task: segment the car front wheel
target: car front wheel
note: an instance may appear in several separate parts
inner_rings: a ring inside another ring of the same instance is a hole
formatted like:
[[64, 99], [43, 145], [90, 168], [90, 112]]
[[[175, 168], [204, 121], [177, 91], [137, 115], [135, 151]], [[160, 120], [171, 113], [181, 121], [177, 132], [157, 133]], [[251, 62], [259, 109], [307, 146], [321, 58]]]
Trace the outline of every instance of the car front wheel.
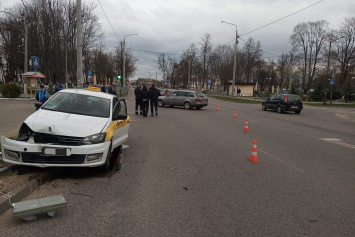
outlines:
[[262, 106], [262, 110], [267, 110], [267, 108], [265, 104], [263, 102]]
[[107, 155], [105, 164], [101, 167], [106, 171], [109, 172], [111, 169], [112, 148], [112, 142], [111, 142]]
[[184, 108], [187, 110], [190, 110], [191, 108], [191, 104], [189, 102], [185, 102], [184, 104]]

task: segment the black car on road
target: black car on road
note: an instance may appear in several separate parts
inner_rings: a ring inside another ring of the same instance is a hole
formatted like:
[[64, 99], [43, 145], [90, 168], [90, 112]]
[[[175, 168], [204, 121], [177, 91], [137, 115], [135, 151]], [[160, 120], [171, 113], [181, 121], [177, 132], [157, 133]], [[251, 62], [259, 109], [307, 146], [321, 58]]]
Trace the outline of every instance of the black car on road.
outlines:
[[293, 111], [297, 114], [300, 114], [303, 108], [303, 103], [299, 95], [289, 94], [276, 94], [265, 100], [262, 104], [262, 109], [265, 110], [269, 109], [279, 112], [277, 113], [281, 113], [285, 111]]

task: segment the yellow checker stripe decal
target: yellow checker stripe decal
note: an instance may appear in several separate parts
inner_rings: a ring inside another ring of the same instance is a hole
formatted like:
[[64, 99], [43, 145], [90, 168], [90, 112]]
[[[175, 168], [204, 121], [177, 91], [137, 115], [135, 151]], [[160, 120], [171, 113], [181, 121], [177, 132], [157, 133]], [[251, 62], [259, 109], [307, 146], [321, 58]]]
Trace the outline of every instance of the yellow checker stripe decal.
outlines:
[[126, 124], [130, 123], [130, 117], [128, 116], [126, 120], [122, 120], [114, 121], [112, 123], [107, 129], [105, 132], [106, 132], [106, 140], [104, 141], [110, 141], [113, 135], [115, 130], [122, 128], [122, 127], [128, 125]]

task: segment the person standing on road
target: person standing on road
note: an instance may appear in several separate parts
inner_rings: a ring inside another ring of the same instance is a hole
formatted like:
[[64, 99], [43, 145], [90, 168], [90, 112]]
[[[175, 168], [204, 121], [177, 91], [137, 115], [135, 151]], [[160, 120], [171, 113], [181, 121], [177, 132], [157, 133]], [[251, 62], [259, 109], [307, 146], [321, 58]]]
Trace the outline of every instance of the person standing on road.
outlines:
[[150, 102], [151, 112], [151, 116], [154, 116], [154, 112], [153, 107], [154, 105], [155, 111], [156, 116], [158, 116], [158, 99], [160, 95], [160, 91], [156, 88], [154, 84], [152, 84], [150, 90], [149, 89], [150, 93]]
[[140, 93], [140, 97], [142, 100], [143, 112], [143, 116], [146, 117], [147, 117], [147, 115], [149, 107], [149, 100], [151, 95], [150, 94], [150, 90], [149, 92], [146, 85], [144, 85], [142, 91]]
[[55, 93], [56, 93], [61, 90], [65, 89], [65, 88], [62, 81], [59, 81], [59, 83], [55, 88]]
[[113, 86], [111, 83], [109, 90], [108, 88], [108, 93], [113, 95], [117, 95], [118, 94], [114, 91]]
[[40, 90], [38, 92], [39, 102], [44, 103], [45, 101], [45, 90], [43, 85], [40, 85]]
[[47, 84], [45, 87], [44, 85], [44, 102], [42, 103], [45, 103], [49, 98], [49, 88]]
[[138, 115], [138, 106], [140, 109], [140, 114], [143, 115], [142, 102], [141, 97], [140, 99], [141, 86], [139, 83], [138, 85], [135, 89], [134, 91], [135, 97], [135, 114]]
[[99, 91], [106, 93], [107, 93], [106, 87], [106, 83], [104, 81], [102, 88], [101, 86], [101, 90]]
[[238, 96], [241, 96], [241, 89], [239, 88], [238, 87], [237, 92]]

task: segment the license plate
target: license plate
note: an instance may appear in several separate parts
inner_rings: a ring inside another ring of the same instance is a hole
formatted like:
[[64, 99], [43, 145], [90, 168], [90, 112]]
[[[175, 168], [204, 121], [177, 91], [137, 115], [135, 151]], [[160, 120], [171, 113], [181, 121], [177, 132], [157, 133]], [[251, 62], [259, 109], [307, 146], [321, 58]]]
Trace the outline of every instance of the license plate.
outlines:
[[291, 108], [298, 108], [298, 106], [291, 106]]
[[66, 156], [70, 155], [68, 153], [68, 149], [64, 148], [44, 148], [44, 153], [45, 155], [54, 156]]
[[206, 102], [206, 100], [202, 100], [202, 102]]

